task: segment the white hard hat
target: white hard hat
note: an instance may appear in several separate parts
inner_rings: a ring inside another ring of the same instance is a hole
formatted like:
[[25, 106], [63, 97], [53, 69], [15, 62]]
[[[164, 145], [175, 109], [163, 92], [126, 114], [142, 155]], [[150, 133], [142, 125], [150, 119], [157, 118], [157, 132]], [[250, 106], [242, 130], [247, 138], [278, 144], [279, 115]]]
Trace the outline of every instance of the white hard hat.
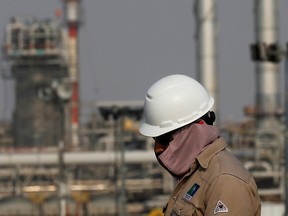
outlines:
[[139, 130], [144, 136], [152, 137], [156, 137], [191, 123], [207, 113], [212, 107], [214, 103], [214, 98], [209, 95], [204, 87], [198, 82], [192, 78], [185, 75], [175, 74], [162, 78], [151, 86], [148, 90], [145, 98], [143, 118]]

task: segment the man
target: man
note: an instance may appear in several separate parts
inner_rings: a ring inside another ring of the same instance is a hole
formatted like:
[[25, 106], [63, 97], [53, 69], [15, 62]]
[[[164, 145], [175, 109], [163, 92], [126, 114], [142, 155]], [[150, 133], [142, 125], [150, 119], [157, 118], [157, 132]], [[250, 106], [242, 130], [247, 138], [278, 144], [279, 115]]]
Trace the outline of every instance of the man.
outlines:
[[214, 215], [253, 216], [261, 214], [260, 198], [257, 191], [257, 187], [253, 178], [236, 157], [226, 150], [226, 142], [220, 135], [218, 129], [212, 124], [215, 120], [215, 116], [214, 112], [210, 111], [214, 103], [214, 99], [210, 96], [202, 85], [195, 80], [185, 75], [176, 74], [165, 77], [161, 79], [152, 85], [147, 92], [144, 105], [144, 111], [143, 120], [139, 130], [144, 136], [153, 137], [155, 141], [154, 150], [157, 158], [159, 162], [171, 175], [177, 179], [178, 184], [164, 209], [164, 214], [169, 216], [172, 215], [203, 215], [207, 216]]

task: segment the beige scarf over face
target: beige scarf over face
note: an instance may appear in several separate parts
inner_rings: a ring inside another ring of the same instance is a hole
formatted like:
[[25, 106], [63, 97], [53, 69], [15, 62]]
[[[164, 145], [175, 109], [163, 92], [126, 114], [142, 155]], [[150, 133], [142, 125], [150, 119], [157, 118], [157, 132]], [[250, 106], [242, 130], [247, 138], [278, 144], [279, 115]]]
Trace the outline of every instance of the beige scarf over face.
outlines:
[[175, 133], [171, 142], [167, 149], [157, 158], [160, 162], [169, 172], [178, 177], [180, 177], [184, 175], [188, 172], [191, 165], [195, 160], [196, 157], [204, 150], [206, 146], [210, 144], [214, 141], [219, 137], [219, 133], [218, 129], [214, 126], [208, 125], [203, 121], [199, 122], [201, 123], [196, 123], [190, 124], [184, 127], [180, 130]]

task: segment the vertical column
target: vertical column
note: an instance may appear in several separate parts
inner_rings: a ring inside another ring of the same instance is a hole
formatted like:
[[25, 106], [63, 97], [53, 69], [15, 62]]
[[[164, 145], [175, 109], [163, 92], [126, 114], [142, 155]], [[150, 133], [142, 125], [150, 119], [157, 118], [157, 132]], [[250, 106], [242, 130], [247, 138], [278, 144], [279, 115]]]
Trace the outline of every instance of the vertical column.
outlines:
[[218, 77], [218, 67], [217, 63], [216, 42], [217, 37], [216, 30], [216, 9], [217, 5], [216, 0], [195, 0], [195, 4], [196, 30], [196, 57], [197, 55], [196, 64], [196, 72], [198, 81], [203, 84], [203, 85], [214, 98], [215, 102], [213, 110], [218, 118], [219, 116], [218, 112], [219, 108]]
[[79, 0], [64, 0], [66, 8], [66, 19], [68, 27], [68, 33], [69, 39], [68, 37], [69, 53], [69, 71], [72, 87], [71, 110], [71, 140], [73, 147], [78, 147], [79, 143], [79, 136], [78, 132], [79, 126], [79, 83], [78, 60], [78, 39], [79, 17]]
[[69, 47], [70, 57], [69, 68], [70, 76], [72, 84], [72, 88], [71, 109], [71, 119], [72, 145], [76, 148], [79, 144], [78, 130], [79, 126], [79, 87], [78, 76], [79, 78], [78, 69], [78, 49], [77, 30], [77, 26], [75, 25], [69, 25]]
[[[262, 120], [268, 119], [266, 117], [273, 116], [280, 108], [280, 92], [279, 88], [280, 84], [279, 75], [279, 64], [267, 61], [256, 62], [256, 103], [258, 114], [258, 120], [261, 120], [261, 126], [263, 124]], [[278, 13], [277, 0], [255, 0], [255, 36], [256, 44], [262, 44], [267, 47], [273, 46], [277, 46], [278, 42]]]

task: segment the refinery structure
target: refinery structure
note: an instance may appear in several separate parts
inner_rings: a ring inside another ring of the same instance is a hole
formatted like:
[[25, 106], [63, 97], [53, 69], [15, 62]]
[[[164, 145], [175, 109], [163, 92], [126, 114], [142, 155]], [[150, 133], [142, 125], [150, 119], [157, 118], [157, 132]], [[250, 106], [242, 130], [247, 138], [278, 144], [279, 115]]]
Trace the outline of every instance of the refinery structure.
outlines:
[[[159, 215], [159, 211], [165, 204], [175, 185], [174, 180], [158, 165], [153, 152], [153, 141], [138, 134], [138, 126], [142, 113], [142, 101], [95, 101], [95, 113], [81, 126], [79, 119], [80, 114], [78, 48], [78, 33], [81, 22], [79, 10], [82, 0], [63, 0], [64, 8], [64, 22], [29, 17], [26, 19], [12, 18], [6, 27], [1, 60], [8, 67], [2, 68], [2, 78], [15, 80], [15, 108], [11, 124], [2, 124], [0, 140], [0, 215], [97, 215], [101, 216], [118, 215]], [[277, 0], [254, 0], [255, 42], [251, 46], [247, 43], [247, 50], [251, 49], [251, 60], [255, 62], [256, 96], [255, 107], [246, 107], [246, 118], [243, 122], [224, 125], [217, 123], [228, 142], [228, 146], [253, 174], [259, 187], [259, 192], [263, 202], [273, 202], [283, 204], [285, 202], [284, 177], [285, 109], [281, 106], [280, 79], [280, 64], [286, 49], [279, 46], [279, 17]], [[217, 101], [220, 96], [218, 90], [217, 45], [216, 20], [217, 22], [216, 0], [195, 0], [196, 48], [197, 79], [205, 86]], [[214, 112], [219, 113], [219, 106], [216, 102]]]

